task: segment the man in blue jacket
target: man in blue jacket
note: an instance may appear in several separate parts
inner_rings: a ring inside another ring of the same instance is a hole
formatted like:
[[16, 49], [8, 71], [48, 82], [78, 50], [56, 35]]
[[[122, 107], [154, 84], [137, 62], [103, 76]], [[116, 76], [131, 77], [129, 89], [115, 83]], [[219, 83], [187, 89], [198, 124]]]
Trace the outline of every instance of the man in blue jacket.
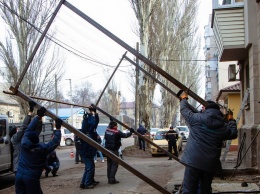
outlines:
[[212, 101], [207, 101], [208, 105], [205, 107], [205, 111], [201, 112], [195, 111], [195, 108], [188, 104], [188, 95], [184, 92], [180, 97], [180, 111], [186, 122], [189, 126], [190, 130], [189, 138], [186, 145], [184, 152], [180, 161], [187, 165], [185, 169], [184, 178], [182, 188], [182, 194], [188, 194], [193, 193], [202, 194], [211, 193], [211, 185], [214, 175], [216, 171], [219, 167], [219, 161], [221, 153], [222, 143], [223, 141], [237, 138], [237, 128], [236, 121], [233, 119], [226, 122], [224, 116], [220, 110], [219, 105]]
[[61, 138], [61, 134], [60, 130], [62, 123], [61, 119], [55, 119], [56, 129], [54, 132], [54, 136], [52, 140], [46, 144], [44, 143], [39, 143], [39, 134], [41, 133], [42, 125], [42, 118], [45, 114], [46, 110], [43, 106], [37, 112], [37, 117], [36, 115], [26, 129], [21, 142], [21, 152], [19, 160], [18, 167], [15, 179], [15, 186], [16, 194], [41, 194], [43, 193], [41, 189], [40, 182], [40, 178], [44, 167], [46, 163], [46, 159], [47, 155], [51, 153], [59, 145]]
[[[85, 189], [93, 189], [99, 182], [94, 180], [95, 169], [94, 158], [97, 149], [90, 145], [86, 142], [84, 140], [80, 139], [81, 143], [81, 153], [82, 159], [85, 165], [85, 170], [81, 181], [80, 188]], [[92, 107], [89, 108], [90, 113], [84, 113], [81, 132], [85, 134], [87, 136], [95, 141], [97, 141], [97, 134], [96, 129], [98, 125], [99, 121], [99, 117], [97, 112], [96, 114], [96, 109]]]
[[[142, 138], [138, 137], [139, 147], [139, 149], [145, 151], [145, 140]], [[137, 128], [137, 132], [144, 136], [146, 136], [144, 135], [148, 132], [147, 131], [140, 123], [138, 130]]]

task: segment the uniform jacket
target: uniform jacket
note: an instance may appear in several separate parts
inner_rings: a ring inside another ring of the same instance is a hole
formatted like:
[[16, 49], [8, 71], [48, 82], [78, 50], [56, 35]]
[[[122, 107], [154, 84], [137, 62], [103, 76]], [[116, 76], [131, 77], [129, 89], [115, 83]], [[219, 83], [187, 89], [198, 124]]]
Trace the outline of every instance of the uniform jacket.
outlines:
[[[97, 113], [94, 115], [87, 113], [84, 117], [83, 119], [81, 132], [85, 134], [87, 136], [95, 141], [97, 141], [97, 134], [96, 129], [98, 125], [99, 121], [99, 117]], [[80, 139], [81, 143], [81, 156], [84, 158], [94, 158], [94, 157], [96, 154], [96, 148], [90, 145], [82, 139]]]
[[38, 179], [39, 179], [42, 173], [42, 171], [45, 166], [46, 162], [46, 158], [60, 143], [61, 138], [61, 134], [60, 130], [56, 130], [55, 129], [53, 138], [50, 142], [46, 143], [32, 143], [29, 137], [35, 134], [35, 129], [39, 126], [40, 122], [42, 122], [38, 116], [36, 116], [31, 122], [28, 126], [28, 127], [25, 131], [24, 135], [21, 142], [21, 150], [19, 162], [17, 171], [21, 174], [25, 174], [33, 178]]
[[233, 120], [228, 123], [225, 122], [223, 115], [221, 111], [216, 109], [206, 109], [203, 113], [198, 113], [193, 110], [188, 103], [186, 99], [182, 99], [180, 103], [180, 111], [186, 122], [189, 126], [190, 130], [189, 138], [186, 144], [184, 152], [181, 159], [181, 162], [193, 167], [207, 172], [214, 173], [219, 165], [219, 159], [221, 154], [222, 142], [226, 140], [229, 140], [237, 138], [237, 126], [235, 121]]
[[169, 130], [166, 134], [165, 139], [169, 141], [170, 142], [176, 142], [176, 141], [178, 138], [178, 133], [174, 130]]
[[13, 145], [14, 150], [13, 155], [13, 171], [16, 172], [18, 167], [18, 163], [20, 154], [21, 140], [24, 134], [24, 132], [31, 121], [32, 116], [31, 115], [27, 115], [24, 120], [23, 123], [22, 127], [12, 136], [11, 141]]
[[109, 149], [110, 150], [116, 151], [119, 150], [119, 149], [121, 145], [121, 138], [126, 138], [131, 136], [132, 134], [131, 132], [125, 133], [122, 132], [116, 128], [107, 128], [105, 132], [105, 137], [104, 135], [105, 143], [105, 148]]

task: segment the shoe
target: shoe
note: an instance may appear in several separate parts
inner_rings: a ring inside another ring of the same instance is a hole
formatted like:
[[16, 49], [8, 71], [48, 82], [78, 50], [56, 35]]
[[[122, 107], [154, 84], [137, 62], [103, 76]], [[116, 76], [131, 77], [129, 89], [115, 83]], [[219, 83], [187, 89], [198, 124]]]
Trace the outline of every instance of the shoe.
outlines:
[[104, 163], [104, 160], [102, 160], [102, 163]]
[[143, 150], [141, 148], [138, 149]]
[[145, 151], [145, 149], [142, 150]]
[[78, 162], [75, 162], [75, 164], [78, 164]]
[[53, 177], [59, 176], [57, 174], [53, 174]]
[[116, 184], [120, 182], [116, 180], [114, 181], [108, 181], [109, 184]]
[[80, 188], [85, 189], [85, 186], [82, 182], [80, 185]]
[[84, 187], [86, 188], [84, 189], [93, 189], [94, 187], [94, 185], [89, 185]]
[[172, 160], [172, 158], [167, 159], [170, 160]]
[[93, 180], [92, 185], [97, 186], [95, 185], [99, 184], [99, 181], [94, 181]]

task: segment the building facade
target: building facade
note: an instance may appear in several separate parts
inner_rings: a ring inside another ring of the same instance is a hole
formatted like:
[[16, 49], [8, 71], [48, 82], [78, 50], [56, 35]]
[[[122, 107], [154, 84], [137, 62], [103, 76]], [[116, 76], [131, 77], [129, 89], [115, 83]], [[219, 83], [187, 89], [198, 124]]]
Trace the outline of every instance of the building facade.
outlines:
[[[237, 61], [238, 72], [241, 86], [240, 103], [245, 96], [245, 92], [249, 89], [249, 96], [246, 100], [246, 106], [243, 112], [242, 126], [239, 131], [239, 135], [238, 144], [240, 144], [242, 137], [246, 137], [245, 142], [241, 148], [242, 152], [242, 156], [245, 156], [242, 162], [246, 167], [253, 167], [259, 169], [260, 167], [260, 137], [258, 133], [260, 129], [260, 105], [258, 102], [260, 99], [260, 81], [259, 77], [260, 73], [260, 8], [259, 0], [225, 0], [221, 2], [218, 0], [212, 0], [213, 6], [212, 28], [214, 33], [219, 53], [218, 57], [219, 61]], [[229, 65], [228, 69], [230, 78], [233, 77], [234, 71]]]

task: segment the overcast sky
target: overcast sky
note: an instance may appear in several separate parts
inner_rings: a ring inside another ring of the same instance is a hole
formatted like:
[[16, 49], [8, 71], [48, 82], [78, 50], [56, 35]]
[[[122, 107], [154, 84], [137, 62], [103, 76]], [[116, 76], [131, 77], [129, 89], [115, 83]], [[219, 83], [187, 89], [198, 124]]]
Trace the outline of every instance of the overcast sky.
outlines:
[[[55, 37], [63, 43], [71, 47], [67, 50], [61, 49], [66, 60], [65, 65], [66, 72], [60, 86], [62, 87], [65, 94], [69, 91], [69, 81], [65, 79], [72, 79], [72, 86], [78, 85], [83, 82], [87, 81], [92, 83], [95, 90], [102, 90], [106, 83], [106, 79], [104, 77], [104, 71], [106, 71], [108, 76], [110, 76], [124, 53], [127, 51], [87, 22], [74, 13], [65, 6], [63, 5], [51, 27], [56, 33]], [[128, 0], [67, 0], [72, 4], [111, 32], [129, 45], [134, 47], [139, 40], [135, 33], [136, 29], [136, 19]], [[114, 77], [119, 89], [129, 102], [134, 100], [134, 95], [129, 92], [129, 87], [126, 83], [126, 73], [134, 70], [134, 66], [130, 66], [128, 62], [124, 61], [120, 66]], [[198, 21], [200, 25], [201, 35], [203, 41], [204, 30], [203, 32], [204, 27], [208, 22], [208, 18], [211, 11], [211, 0], [201, 0], [199, 11]], [[134, 56], [128, 52], [127, 56], [134, 60]], [[2, 39], [4, 34], [0, 32]], [[78, 57], [75, 53], [76, 53], [83, 57]], [[97, 61], [97, 62], [90, 61], [93, 59]], [[0, 62], [0, 67], [4, 66]]]

